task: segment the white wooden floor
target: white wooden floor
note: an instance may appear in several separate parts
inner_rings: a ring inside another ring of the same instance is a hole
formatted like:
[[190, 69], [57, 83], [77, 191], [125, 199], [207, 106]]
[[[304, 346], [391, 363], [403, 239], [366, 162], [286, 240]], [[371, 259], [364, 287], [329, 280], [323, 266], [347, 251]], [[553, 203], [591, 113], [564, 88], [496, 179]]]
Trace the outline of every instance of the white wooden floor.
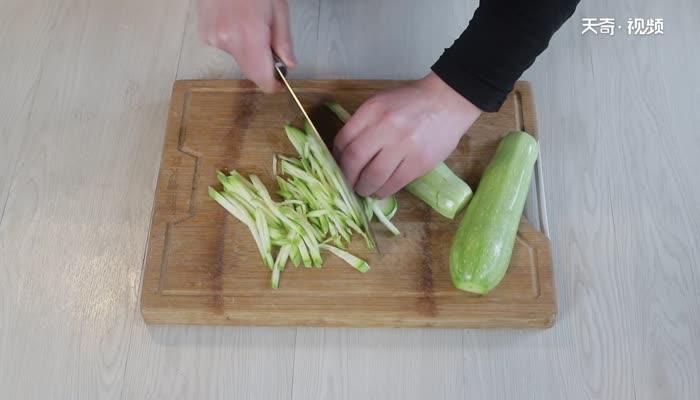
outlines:
[[[525, 77], [533, 81], [538, 109], [560, 313], [555, 327], [546, 331], [502, 331], [166, 327], [145, 327], [138, 309], [141, 268], [171, 86], [175, 79], [238, 77], [230, 58], [201, 44], [196, 34], [194, 0], [0, 0], [0, 397], [4, 399], [497, 399], [700, 399], [700, 113], [700, 3], [695, 0], [669, 2], [584, 0], [575, 15]], [[477, 1], [363, 0], [292, 0], [293, 28], [300, 67], [293, 75], [300, 78], [419, 78], [468, 21]], [[581, 17], [615, 17], [624, 28], [613, 37], [581, 36]], [[624, 33], [627, 17], [665, 18], [664, 36], [632, 37]]]

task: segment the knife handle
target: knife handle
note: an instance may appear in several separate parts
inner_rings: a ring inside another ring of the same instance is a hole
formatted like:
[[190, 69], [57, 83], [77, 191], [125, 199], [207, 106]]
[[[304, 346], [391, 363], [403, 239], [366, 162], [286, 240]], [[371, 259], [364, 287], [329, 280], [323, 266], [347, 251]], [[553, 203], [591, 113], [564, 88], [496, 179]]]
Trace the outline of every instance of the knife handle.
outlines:
[[280, 73], [285, 77], [287, 76], [287, 68], [286, 64], [273, 52], [272, 51], [274, 66], [275, 71], [273, 71], [278, 80], [281, 78], [277, 74]]

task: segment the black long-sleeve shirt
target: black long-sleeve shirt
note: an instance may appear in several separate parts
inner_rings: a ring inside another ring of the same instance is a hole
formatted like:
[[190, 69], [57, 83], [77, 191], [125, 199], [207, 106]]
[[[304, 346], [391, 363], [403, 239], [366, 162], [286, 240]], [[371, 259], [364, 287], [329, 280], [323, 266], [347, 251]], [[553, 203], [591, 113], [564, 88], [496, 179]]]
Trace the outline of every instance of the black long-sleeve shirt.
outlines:
[[580, 0], [480, 0], [480, 4], [467, 28], [453, 44], [442, 55], [431, 69], [447, 84], [483, 111], [490, 112], [498, 110], [522, 73], [533, 64], [537, 56], [546, 49], [552, 36], [573, 13]]

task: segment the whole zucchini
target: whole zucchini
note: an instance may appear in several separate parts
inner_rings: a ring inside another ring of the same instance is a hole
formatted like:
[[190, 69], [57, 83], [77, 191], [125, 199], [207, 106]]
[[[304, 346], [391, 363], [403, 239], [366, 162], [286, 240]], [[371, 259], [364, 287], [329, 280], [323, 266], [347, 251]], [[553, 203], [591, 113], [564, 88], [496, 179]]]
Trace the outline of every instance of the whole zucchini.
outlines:
[[535, 139], [525, 132], [516, 131], [508, 134], [500, 143], [492, 159], [485, 170], [475, 193], [453, 240], [450, 256], [450, 268], [453, 285], [459, 289], [480, 294], [486, 294], [500, 282], [508, 268], [520, 220], [530, 185], [534, 163], [538, 156], [538, 145]]

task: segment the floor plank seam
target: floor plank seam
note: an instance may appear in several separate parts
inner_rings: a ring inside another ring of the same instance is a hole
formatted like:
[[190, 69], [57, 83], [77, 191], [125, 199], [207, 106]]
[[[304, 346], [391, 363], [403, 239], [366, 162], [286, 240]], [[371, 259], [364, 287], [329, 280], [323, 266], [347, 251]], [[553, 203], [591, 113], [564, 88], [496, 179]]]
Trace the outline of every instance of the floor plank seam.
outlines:
[[122, 387], [119, 398], [124, 400], [124, 389], [126, 385], [126, 374], [128, 369], [128, 365], [131, 357], [131, 351], [134, 340], [135, 331], [139, 320], [143, 323], [145, 322], [141, 316], [141, 306], [140, 301], [142, 294], [142, 285], [145, 271], [143, 267], [147, 254], [149, 235], [147, 232], [146, 237], [146, 245], [144, 249], [141, 264], [141, 269], [140, 280], [136, 283], [137, 291], [136, 300], [132, 312], [132, 317], [131, 324], [127, 346], [127, 352], [122, 379]]
[[[465, 356], [465, 335], [467, 331], [462, 329], [461, 334], [461, 354], [462, 364], [463, 368], [467, 364]], [[462, 374], [463, 389], [467, 387], [467, 374]]]
[[[135, 323], [137, 316], [133, 316], [132, 321], [131, 328], [129, 333], [129, 337], [127, 345], [127, 350], [126, 359], [124, 365], [122, 377], [122, 386], [119, 398], [124, 400], [124, 391], [126, 386], [126, 376], [131, 355], [131, 348], [133, 343], [134, 331], [137, 328]], [[137, 307], [134, 308], [133, 313], [135, 314], [139, 312], [139, 308], [137, 303]]]
[[185, 14], [185, 20], [184, 18], [183, 28], [178, 55], [177, 65], [175, 75], [175, 80], [180, 74], [180, 70], [181, 62], [183, 51], [185, 39], [187, 35], [188, 22], [190, 18], [190, 13], [192, 5], [192, 0], [187, 1], [187, 10]]
[[297, 345], [298, 331], [299, 327], [295, 327], [295, 335], [292, 356], [293, 354], [292, 365], [292, 375], [290, 389], [290, 400], [294, 398], [293, 392], [294, 388], [295, 365], [296, 361], [296, 351]]
[[[27, 121], [31, 121], [33, 116], [36, 102], [36, 94], [39, 85], [44, 73], [44, 55], [42, 54], [41, 61], [38, 72], [28, 96], [30, 96], [28, 108]], [[0, 214], [0, 228], [2, 228], [2, 223], [4, 220], [7, 204], [9, 201], [9, 197], [13, 186], [18, 164], [20, 163], [21, 158], [20, 156], [22, 152], [24, 142], [23, 140], [17, 153], [17, 157], [13, 166], [8, 183], [8, 190], [3, 203], [2, 210]]]
[[2, 208], [2, 212], [0, 214], [0, 229], [2, 228], [2, 224], [4, 220], [4, 217], [6, 213], [7, 205], [9, 202], [9, 198], [12, 191], [18, 163], [20, 162], [18, 157], [13, 167], [11, 175], [10, 173], [10, 178], [8, 182], [8, 188], [7, 193], [4, 200]]
[[318, 45], [318, 41], [320, 33], [320, 28], [321, 10], [322, 0], [318, 0], [317, 17], [317, 24], [316, 41]]
[[[134, 332], [137, 328], [137, 320], [140, 314], [140, 300], [142, 293], [142, 281], [144, 278], [144, 271], [142, 267], [141, 276], [141, 280], [138, 284], [138, 293], [135, 307], [133, 308], [132, 321], [127, 348], [127, 354], [124, 366], [122, 381], [122, 387], [119, 398], [124, 400], [124, 390], [126, 386], [126, 375], [131, 355], [131, 349], [133, 344]], [[190, 11], [192, 3], [192, 0], [188, 0], [187, 4], [180, 43], [180, 48], [178, 52], [177, 64], [174, 73], [173, 79], [176, 80], [179, 74], [183, 50], [185, 40], [187, 31], [187, 23], [190, 17]], [[147, 252], [149, 236], [147, 232], [146, 239], [146, 248], [144, 249], [143, 258], [141, 264], [143, 267]]]
[[2, 208], [2, 212], [0, 214], [0, 228], [2, 228], [2, 223], [4, 219], [5, 213], [7, 206], [7, 204], [9, 200], [9, 196], [11, 188], [11, 182], [10, 185], [8, 187], [8, 192], [6, 196], [5, 197], [4, 203]]
[[608, 196], [610, 211], [610, 220], [612, 225], [612, 229], [613, 237], [616, 237], [616, 232], [615, 217], [614, 208], [612, 202], [612, 198], [610, 195]]

